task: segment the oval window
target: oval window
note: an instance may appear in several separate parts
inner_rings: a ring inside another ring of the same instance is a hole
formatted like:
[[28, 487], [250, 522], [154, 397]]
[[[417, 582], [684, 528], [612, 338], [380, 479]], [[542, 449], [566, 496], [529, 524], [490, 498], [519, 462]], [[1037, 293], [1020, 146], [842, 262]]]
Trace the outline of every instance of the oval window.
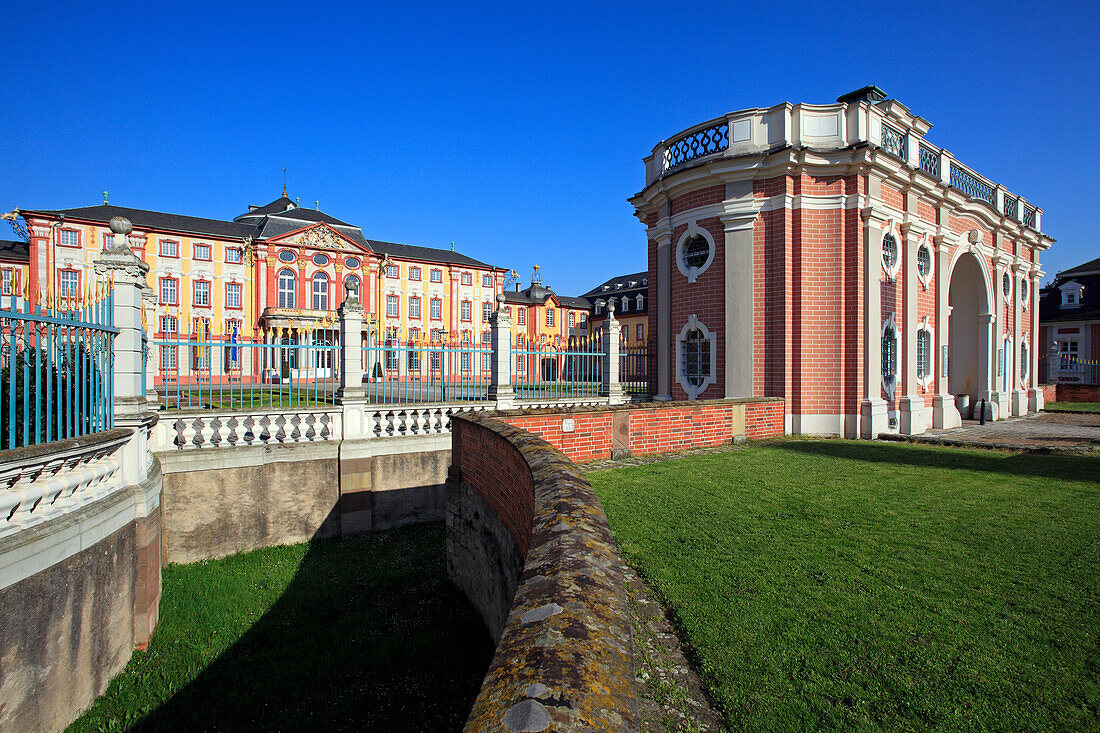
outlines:
[[923, 244], [918, 251], [917, 256], [918, 272], [922, 278], [928, 278], [931, 268], [931, 257], [929, 248]]
[[284, 250], [279, 252], [278, 259], [283, 262], [289, 263], [295, 261], [296, 257], [294, 252], [289, 250]]
[[1020, 285], [1020, 296], [1022, 301], [1026, 302], [1028, 295], [1028, 282], [1026, 278], [1021, 280]]
[[318, 253], [313, 256], [313, 261], [315, 265], [322, 266], [327, 265], [329, 261], [329, 257], [324, 254]]
[[355, 269], [360, 266], [360, 262], [358, 258], [353, 257], [349, 257], [344, 261], [345, 267], [351, 269]]
[[891, 234], [886, 234], [883, 239], [882, 245], [883, 259], [886, 267], [888, 271], [892, 271], [897, 260], [898, 256], [898, 247], [896, 238]]
[[684, 265], [688, 268], [701, 268], [707, 261], [709, 254], [709, 243], [702, 235], [694, 235], [686, 240], [682, 249], [682, 257]]
[[1005, 298], [1009, 297], [1011, 293], [1011, 279], [1009, 274], [1005, 272], [1002, 279], [1003, 281], [1003, 291]]

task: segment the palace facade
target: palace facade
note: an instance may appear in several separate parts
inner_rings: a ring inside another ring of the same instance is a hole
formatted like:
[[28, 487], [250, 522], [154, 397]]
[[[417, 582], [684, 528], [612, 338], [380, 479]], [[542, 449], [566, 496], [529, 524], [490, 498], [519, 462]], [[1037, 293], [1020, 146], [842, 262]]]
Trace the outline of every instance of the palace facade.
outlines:
[[648, 338], [649, 272], [640, 272], [612, 277], [581, 296], [589, 305], [592, 311], [591, 320], [595, 329], [605, 321], [609, 312], [609, 306], [614, 308], [616, 317], [621, 327], [621, 345], [628, 347], [645, 347]]
[[872, 437], [888, 432], [914, 434], [983, 414], [994, 419], [1041, 409], [1043, 397], [1037, 385], [1040, 256], [1054, 241], [1042, 232], [1042, 210], [975, 172], [925, 138], [932, 125], [875, 87], [866, 87], [825, 105], [789, 104], [743, 110], [704, 122], [659, 143], [645, 160], [645, 187], [630, 200], [647, 231], [650, 292], [651, 391], [661, 400], [775, 395], [786, 399], [787, 432]]
[[257, 341], [272, 333], [308, 332], [313, 340], [336, 339], [336, 310], [348, 288], [355, 292], [366, 310], [365, 328], [378, 328], [379, 338], [476, 341], [484, 327], [483, 318], [504, 286], [507, 269], [484, 263], [455, 251], [365, 239], [359, 228], [320, 211], [297, 206], [285, 195], [265, 206], [253, 206], [230, 222], [107, 205], [68, 209], [20, 211], [29, 232], [29, 291], [33, 300], [49, 292], [63, 297], [82, 292], [92, 272], [92, 263], [110, 243], [109, 220], [120, 215], [134, 225], [129, 238], [133, 253], [150, 265], [148, 284], [155, 295], [156, 323], [149, 326], [157, 339], [202, 332], [212, 338], [237, 336], [241, 342]]

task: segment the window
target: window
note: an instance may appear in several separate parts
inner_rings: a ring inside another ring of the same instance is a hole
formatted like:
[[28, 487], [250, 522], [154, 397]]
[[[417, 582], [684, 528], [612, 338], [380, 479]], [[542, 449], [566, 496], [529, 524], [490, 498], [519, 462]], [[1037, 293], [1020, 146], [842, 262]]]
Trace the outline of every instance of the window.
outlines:
[[1026, 341], [1022, 341], [1020, 347], [1020, 377], [1022, 383], [1026, 383], [1028, 372], [1029, 360], [1028, 345]]
[[60, 246], [71, 247], [80, 247], [80, 238], [78, 230], [66, 229], [58, 229], [58, 243]]
[[[518, 355], [516, 358], [516, 372], [521, 373], [525, 371], [525, 367], [526, 357], [523, 355]], [[517, 343], [518, 346], [522, 347], [522, 343]]]
[[1060, 361], [1063, 369], [1066, 365], [1078, 362], [1079, 346], [1079, 341], [1061, 341], [1059, 351]]
[[526, 325], [526, 308], [517, 306], [517, 325]]
[[492, 312], [492, 303], [488, 301], [484, 301], [482, 307], [482, 322], [488, 323], [490, 320]]
[[645, 338], [645, 325], [640, 323], [636, 325], [636, 341], [640, 342], [644, 342]]
[[1021, 279], [1020, 286], [1020, 298], [1022, 302], [1026, 304], [1028, 296], [1028, 281], [1025, 276], [1025, 278]]
[[160, 290], [160, 303], [166, 305], [178, 305], [178, 281], [172, 278], [162, 278], [159, 280]]
[[399, 296], [394, 294], [386, 295], [386, 317], [399, 317]]
[[442, 316], [442, 299], [436, 298], [432, 298], [430, 301], [430, 318], [434, 320], [441, 320]]
[[492, 367], [491, 360], [491, 354], [488, 350], [492, 349], [491, 334], [488, 330], [482, 333], [481, 344], [483, 351], [481, 361], [481, 370], [484, 372], [490, 372]]
[[243, 260], [243, 254], [240, 248], [231, 247], [225, 249], [226, 255], [226, 263], [240, 264]]
[[166, 335], [174, 336], [178, 335], [178, 320], [173, 316], [166, 315], [161, 317], [160, 322], [160, 331]]
[[1007, 271], [1003, 273], [1002, 280], [1002, 286], [1003, 294], [1006, 300], [1010, 298], [1011, 294], [1011, 277]]
[[888, 233], [883, 237], [882, 246], [882, 256], [885, 267], [888, 273], [893, 273], [898, 260], [898, 246], [897, 241], [892, 233]]
[[103, 249], [107, 250], [111, 248], [113, 244], [113, 232], [107, 231], [103, 233]]
[[[419, 372], [421, 363], [420, 356], [420, 352], [418, 348], [410, 348], [407, 352], [407, 364], [409, 372]], [[412, 336], [412, 332], [410, 332], [410, 343], [415, 345], [415, 340]]]
[[329, 263], [329, 259], [328, 255], [322, 253], [318, 253], [313, 256], [312, 260], [315, 265], [323, 267]]
[[571, 311], [568, 315], [568, 327], [573, 329], [576, 325], [576, 313]]
[[[696, 222], [692, 221], [676, 243], [674, 258], [678, 271], [691, 283], [695, 283], [699, 275], [708, 269], [713, 261], [715, 253], [715, 245], [711, 234], [704, 228], [699, 227]], [[622, 287], [622, 283], [615, 283], [616, 291]]]
[[323, 272], [316, 272], [312, 279], [312, 308], [315, 310], [329, 310], [329, 281], [327, 275]]
[[555, 323], [555, 310], [551, 307], [547, 307], [545, 311], [545, 322], [547, 327], [553, 327]]
[[581, 313], [580, 320], [581, 326], [584, 327], [587, 325], [588, 318], [588, 314], [586, 313]]
[[462, 321], [467, 322], [472, 321], [472, 303], [469, 301], [462, 301], [460, 308], [460, 316]]
[[386, 278], [393, 278], [395, 279], [400, 277], [400, 270], [399, 265], [391, 264], [386, 267], [385, 274]]
[[59, 272], [59, 283], [58, 294], [60, 298], [71, 298], [76, 297], [79, 291], [79, 272], [72, 270], [63, 270]]
[[358, 258], [354, 257], [348, 257], [344, 262], [345, 266], [349, 269], [356, 269], [360, 266], [360, 262]]
[[226, 283], [226, 308], [241, 308], [242, 302], [242, 285], [239, 283]]
[[354, 275], [350, 275], [345, 278], [345, 293], [350, 292], [357, 299], [359, 298], [360, 284], [359, 278]]
[[290, 263], [295, 261], [296, 257], [294, 252], [290, 250], [283, 250], [278, 253], [278, 259], [285, 263]]
[[700, 386], [708, 375], [710, 362], [709, 355], [710, 342], [699, 329], [688, 330], [684, 343], [684, 374], [689, 383], [696, 386]]
[[931, 255], [930, 250], [926, 244], [922, 244], [918, 249], [917, 254], [917, 264], [918, 274], [922, 280], [927, 280], [931, 270]]
[[442, 282], [442, 269], [430, 269], [430, 282]]
[[622, 299], [622, 306], [621, 308], [624, 313], [629, 311], [630, 302], [630, 298], [625, 295]]
[[469, 272], [465, 272], [461, 274], [461, 285], [472, 285], [472, 276]]
[[172, 240], [160, 239], [159, 255], [163, 257], [178, 257], [178, 242]]
[[212, 250], [210, 245], [206, 244], [196, 243], [194, 246], [194, 259], [208, 261], [212, 259]]
[[164, 370], [173, 370], [177, 369], [177, 347], [173, 346], [161, 346], [161, 368]]
[[193, 305], [201, 307], [210, 307], [210, 281], [197, 280], [193, 282], [193, 290], [194, 298]]
[[931, 373], [931, 332], [925, 329], [920, 329], [917, 333], [917, 375], [918, 379], [923, 380], [927, 379]]
[[639, 294], [636, 299], [636, 310], [643, 310], [644, 306], [644, 295]]
[[421, 298], [417, 296], [413, 296], [409, 298], [409, 317], [413, 319], [421, 319]]
[[278, 307], [283, 308], [295, 308], [296, 296], [296, 278], [294, 272], [289, 269], [284, 269], [279, 272], [277, 280], [277, 291]]
[[409, 266], [409, 281], [421, 281], [421, 268], [418, 266]]
[[13, 277], [13, 270], [9, 269], [0, 270], [0, 279], [2, 279], [2, 288], [0, 288], [0, 294], [6, 296], [10, 296], [12, 293]]
[[493, 278], [491, 274], [484, 274], [482, 278], [483, 287], [489, 288], [493, 288]]
[[881, 342], [881, 372], [883, 383], [883, 388], [888, 397], [892, 397], [895, 390], [897, 378], [897, 333], [892, 314], [882, 331]]
[[683, 247], [682, 259], [687, 268], [701, 268], [708, 257], [709, 253], [709, 245], [706, 239], [700, 235], [696, 235], [688, 238]]

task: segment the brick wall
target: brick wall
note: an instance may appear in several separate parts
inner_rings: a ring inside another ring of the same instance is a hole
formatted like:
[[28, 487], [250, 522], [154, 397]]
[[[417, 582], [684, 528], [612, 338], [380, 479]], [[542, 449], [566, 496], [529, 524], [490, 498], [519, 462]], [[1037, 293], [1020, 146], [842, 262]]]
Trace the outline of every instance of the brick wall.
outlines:
[[1051, 401], [1072, 402], [1100, 402], [1100, 386], [1092, 385], [1086, 385], [1064, 384], [1060, 383], [1056, 385], [1048, 385], [1044, 386], [1044, 390], [1045, 400], [1050, 398], [1046, 397], [1048, 388], [1055, 387], [1056, 400]]

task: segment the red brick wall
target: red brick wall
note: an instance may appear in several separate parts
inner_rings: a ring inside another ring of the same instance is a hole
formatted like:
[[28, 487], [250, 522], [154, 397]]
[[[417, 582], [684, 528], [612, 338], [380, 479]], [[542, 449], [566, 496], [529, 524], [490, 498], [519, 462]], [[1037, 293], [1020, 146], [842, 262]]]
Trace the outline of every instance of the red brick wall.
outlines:
[[[1100, 402], [1100, 386], [1090, 385], [1084, 385], [1064, 384], [1050, 385], [1056, 387], [1056, 401], [1067, 402]], [[1045, 388], [1043, 393], [1047, 394]]]
[[[501, 415], [500, 419], [510, 424], [536, 434], [577, 462], [586, 462], [610, 458], [612, 451], [612, 425], [615, 413], [626, 411], [629, 415], [628, 447], [633, 456], [676, 451], [699, 447], [729, 444], [732, 439], [732, 416], [735, 403], [727, 401], [696, 401], [675, 403], [651, 403], [634, 407], [611, 408], [569, 412], [538, 412]], [[745, 438], [760, 439], [782, 435], [784, 431], [784, 403], [779, 401], [745, 403]], [[574, 420], [574, 431], [562, 432], [562, 422], [567, 419]]]
[[524, 557], [527, 553], [531, 532], [531, 518], [534, 512], [534, 486], [529, 466], [520, 453], [508, 440], [483, 426], [461, 420], [453, 422], [452, 464], [460, 470], [464, 481], [475, 489], [482, 498], [494, 508], [511, 533]]

